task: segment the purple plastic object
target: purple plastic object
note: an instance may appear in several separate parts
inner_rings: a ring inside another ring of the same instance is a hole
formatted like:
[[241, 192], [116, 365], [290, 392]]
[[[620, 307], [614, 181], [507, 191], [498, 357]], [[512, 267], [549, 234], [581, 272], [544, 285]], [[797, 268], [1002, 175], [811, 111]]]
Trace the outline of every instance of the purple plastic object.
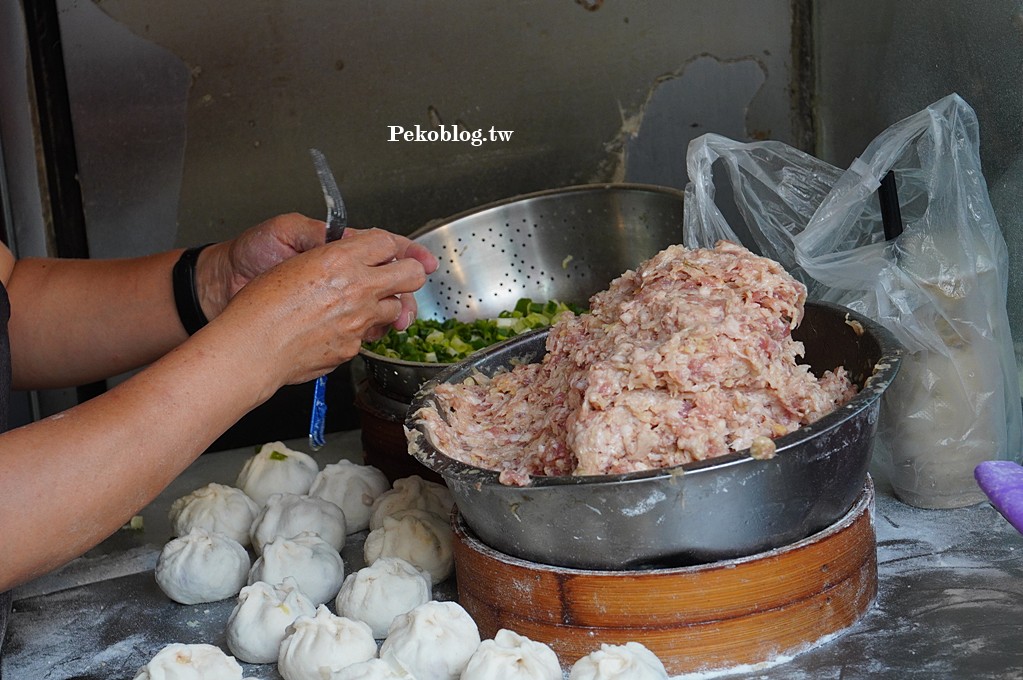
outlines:
[[997, 460], [981, 462], [975, 469], [975, 479], [992, 504], [1013, 527], [1023, 534], [1023, 467], [1012, 461]]

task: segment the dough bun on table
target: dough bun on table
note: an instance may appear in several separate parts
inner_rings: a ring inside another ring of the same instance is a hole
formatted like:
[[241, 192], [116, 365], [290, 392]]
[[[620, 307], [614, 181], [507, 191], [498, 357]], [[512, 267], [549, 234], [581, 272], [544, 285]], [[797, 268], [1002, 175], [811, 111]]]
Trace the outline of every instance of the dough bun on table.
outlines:
[[275, 493], [285, 493], [306, 494], [319, 471], [318, 463], [308, 454], [293, 450], [278, 441], [264, 444], [257, 453], [244, 463], [235, 484], [260, 506], [264, 505], [269, 497]]
[[211, 532], [218, 531], [237, 541], [246, 548], [250, 543], [250, 530], [252, 523], [259, 511], [259, 505], [240, 489], [217, 483], [210, 483], [176, 500], [172, 504], [168, 515], [174, 536], [186, 535], [192, 528], [202, 528]]
[[210, 532], [200, 528], [195, 528], [185, 535], [169, 541], [162, 550], [155, 568], [155, 578], [162, 591], [173, 600], [182, 604], [195, 604], [223, 600], [235, 596], [245, 584], [250, 567], [250, 556], [240, 543], [219, 532]]
[[382, 557], [399, 557], [430, 575], [433, 585], [437, 585], [451, 575], [454, 569], [453, 545], [454, 534], [447, 520], [427, 511], [419, 509], [408, 509], [383, 518], [381, 527], [370, 532], [363, 546], [364, 559], [369, 566]]
[[279, 647], [278, 670], [285, 680], [320, 680], [333, 677], [333, 674], [347, 666], [374, 658], [377, 654], [377, 645], [367, 624], [332, 614], [325, 605], [320, 605], [314, 617], [302, 616], [289, 626], [286, 636]]
[[557, 655], [548, 645], [531, 640], [508, 629], [501, 629], [495, 635], [493, 639], [483, 640], [469, 661], [459, 680], [562, 680], [563, 674]]
[[381, 557], [372, 564], [346, 577], [335, 600], [335, 610], [339, 615], [365, 622], [370, 626], [375, 638], [384, 639], [394, 618], [430, 601], [432, 597], [432, 584], [431, 577], [403, 559], [395, 557]]
[[404, 670], [418, 680], [458, 680], [481, 641], [477, 625], [465, 609], [455, 602], [434, 600], [419, 606], [407, 613], [395, 618], [380, 649], [380, 658], [393, 666]]
[[340, 554], [328, 543], [316, 534], [307, 532], [292, 538], [277, 538], [264, 545], [262, 555], [253, 563], [248, 575], [248, 584], [263, 581], [273, 584], [282, 583], [286, 577], [292, 577], [302, 593], [317, 605], [328, 602], [336, 596], [344, 579], [344, 562]]
[[668, 676], [663, 664], [656, 655], [639, 642], [628, 642], [623, 645], [602, 644], [599, 649], [577, 660], [570, 669], [569, 680], [667, 680]]
[[208, 644], [194, 644], [172, 643], [164, 647], [146, 664], [135, 675], [134, 680], [243, 680], [243, 669], [233, 657], [229, 656], [218, 647]]
[[379, 658], [375, 658], [348, 666], [332, 674], [331, 680], [415, 680], [414, 678], [402, 670], [396, 668]]
[[315, 533], [332, 546], [335, 550], [340, 551], [345, 544], [347, 533], [345, 517], [340, 507], [322, 498], [290, 493], [276, 493], [269, 496], [265, 504], [259, 511], [251, 524], [251, 542], [256, 555], [261, 554], [263, 545], [277, 537], [292, 538], [304, 532]]
[[281, 584], [274, 585], [262, 581], [258, 581], [241, 589], [237, 604], [231, 613], [227, 623], [226, 638], [228, 649], [240, 660], [247, 663], [272, 663], [277, 661], [280, 645], [284, 638], [288, 627], [300, 616], [315, 616], [316, 606], [300, 591], [293, 577], [286, 577]]
[[336, 463], [327, 465], [315, 477], [308, 492], [311, 496], [323, 498], [339, 506], [345, 514], [348, 533], [356, 533], [368, 529], [373, 504], [378, 497], [390, 488], [390, 483], [382, 471], [373, 466], [356, 464], [343, 458]]
[[376, 529], [382, 526], [383, 518], [408, 509], [422, 509], [433, 513], [445, 519], [450, 515], [454, 502], [452, 494], [446, 486], [424, 479], [416, 474], [395, 481], [392, 488], [377, 497], [372, 506], [369, 529]]

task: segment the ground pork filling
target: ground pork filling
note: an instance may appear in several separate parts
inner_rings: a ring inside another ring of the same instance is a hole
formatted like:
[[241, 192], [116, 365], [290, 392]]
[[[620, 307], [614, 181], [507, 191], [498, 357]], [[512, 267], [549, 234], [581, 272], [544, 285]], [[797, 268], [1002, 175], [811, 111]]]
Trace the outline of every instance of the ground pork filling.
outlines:
[[420, 410], [416, 415], [434, 445], [448, 456], [479, 467], [500, 471], [502, 484], [524, 485], [531, 475], [603, 475], [666, 467], [714, 457], [749, 448], [755, 457], [773, 456], [775, 438], [816, 420], [851, 398], [856, 391], [841, 366], [817, 379], [799, 359], [804, 346], [790, 335], [801, 319], [807, 290], [778, 264], [731, 243], [721, 241], [712, 249], [667, 248], [592, 297], [588, 314], [565, 316], [549, 330], [544, 360], [467, 383], [438, 385], [434, 405]]

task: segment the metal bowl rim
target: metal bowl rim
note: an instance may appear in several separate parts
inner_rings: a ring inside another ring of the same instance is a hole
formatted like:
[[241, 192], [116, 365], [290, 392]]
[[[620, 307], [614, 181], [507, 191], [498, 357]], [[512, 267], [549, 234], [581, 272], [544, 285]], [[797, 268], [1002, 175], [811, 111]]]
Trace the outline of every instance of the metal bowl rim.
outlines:
[[[450, 216], [429, 222], [408, 235], [409, 239], [414, 240], [431, 232], [488, 211], [539, 198], [554, 197], [567, 194], [607, 191], [621, 191], [658, 193], [674, 197], [684, 203], [684, 192], [673, 187], [640, 183], [615, 183], [611, 182], [575, 185], [532, 192], [494, 201]], [[457, 364], [445, 362], [417, 362], [391, 358], [360, 347], [359, 354], [367, 359], [381, 364], [397, 366], [413, 369], [432, 369], [451, 366]]]
[[[827, 302], [813, 301], [806, 304], [828, 308], [846, 314], [846, 319], [857, 322], [878, 342], [881, 352], [872, 372], [858, 393], [846, 403], [818, 420], [776, 439], [776, 455], [781, 455], [821, 433], [835, 428], [870, 407], [891, 383], [897, 374], [904, 351], [892, 333], [876, 321], [843, 306]], [[423, 385], [414, 398], [406, 418], [406, 431], [416, 433], [417, 445], [410, 445], [410, 452], [424, 465], [447, 479], [484, 485], [506, 486], [499, 482], [499, 472], [471, 465], [447, 456], [429, 443], [428, 435], [417, 421], [416, 414], [432, 397], [433, 389], [461, 370], [467, 359], [460, 363], [448, 365], [443, 371]], [[669, 467], [609, 475], [592, 475], [530, 476], [524, 490], [583, 485], [594, 486], [628, 484], [664, 480], [681, 475], [717, 473], [729, 468], [758, 462], [747, 449], [721, 456]], [[548, 333], [548, 328], [533, 330], [489, 347], [480, 352], [495, 353], [509, 345], [527, 342], [530, 337]], [[424, 446], [430, 447], [428, 452], [423, 451]]]

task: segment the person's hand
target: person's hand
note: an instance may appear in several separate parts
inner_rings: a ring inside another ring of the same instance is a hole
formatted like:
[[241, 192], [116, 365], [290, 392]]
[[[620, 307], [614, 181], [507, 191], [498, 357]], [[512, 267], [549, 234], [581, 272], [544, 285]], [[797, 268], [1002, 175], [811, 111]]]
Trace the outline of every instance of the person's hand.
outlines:
[[[341, 241], [302, 250], [300, 241], [289, 258], [286, 250], [278, 249], [277, 263], [241, 285], [219, 316], [218, 325], [230, 324], [244, 335], [244, 348], [257, 353], [254, 365], [282, 371], [281, 384], [304, 382], [324, 374], [357, 354], [363, 341], [379, 338], [391, 325], [403, 329], [415, 318], [416, 308], [413, 293], [425, 283], [427, 275], [436, 269], [437, 261], [429, 251], [405, 237], [377, 229], [362, 230], [348, 229]], [[319, 243], [323, 243], [323, 223], [319, 222]]]
[[[197, 268], [197, 279], [203, 310], [209, 320], [222, 311], [233, 296], [254, 278], [289, 258], [325, 243], [326, 225], [321, 221], [293, 213], [274, 217], [244, 232], [233, 240], [213, 245], [201, 252]], [[404, 253], [422, 264], [427, 274], [432, 273], [437, 267], [436, 258], [424, 247], [397, 236], [399, 240], [406, 241]], [[399, 330], [406, 328], [415, 319], [416, 307], [412, 294], [401, 294], [402, 311], [393, 325]], [[388, 330], [386, 326], [371, 333], [381, 335]], [[358, 232], [353, 228], [345, 231], [346, 237]]]
[[203, 310], [208, 319], [213, 319], [225, 308], [230, 299], [252, 279], [287, 259], [324, 243], [325, 239], [325, 224], [321, 221], [294, 213], [271, 218], [247, 230], [234, 239], [210, 246], [201, 253], [196, 267], [196, 277]]

